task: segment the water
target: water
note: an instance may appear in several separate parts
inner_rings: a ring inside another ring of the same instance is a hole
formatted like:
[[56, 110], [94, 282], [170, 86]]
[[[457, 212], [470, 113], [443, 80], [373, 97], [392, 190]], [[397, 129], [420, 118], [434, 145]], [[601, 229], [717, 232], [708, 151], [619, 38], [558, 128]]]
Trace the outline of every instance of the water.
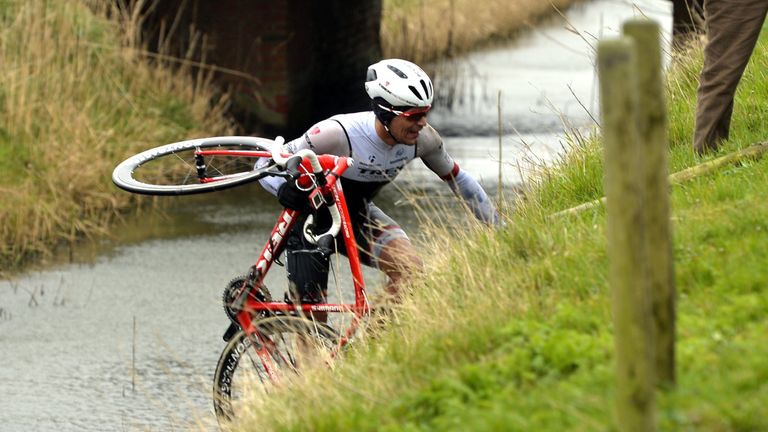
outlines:
[[[228, 323], [221, 306], [221, 292], [226, 283], [252, 265], [278, 212], [277, 203], [255, 185], [230, 192], [194, 198], [168, 198], [168, 215], [143, 215], [129, 220], [117, 230], [114, 241], [91, 244], [64, 254], [64, 261], [53, 260], [44, 267], [0, 284], [0, 431], [216, 430], [210, 395], [212, 374], [223, 343], [221, 336]], [[459, 164], [493, 190], [498, 180], [498, 127], [497, 96], [501, 90], [502, 120], [502, 159], [513, 163], [502, 165], [505, 185], [524, 180], [526, 168], [515, 163], [525, 159], [552, 161], [562, 149], [564, 123], [585, 129], [597, 115], [593, 52], [596, 37], [617, 34], [621, 21], [642, 11], [662, 23], [668, 40], [671, 3], [647, 0], [634, 3], [612, 0], [598, 0], [569, 10], [568, 19], [581, 36], [565, 29], [562, 20], [554, 20], [509, 45], [473, 53], [458, 59], [453, 69], [467, 72], [452, 112], [439, 106], [429, 119], [445, 137], [447, 147]], [[395, 205], [400, 195], [390, 187], [378, 202], [412, 234], [418, 225], [409, 206]], [[434, 186], [437, 193], [449, 191], [417, 161], [404, 174], [404, 179]], [[266, 282], [278, 296], [286, 283], [279, 267]], [[366, 271], [367, 283], [375, 285], [383, 280], [376, 272]]]
[[[74, 260], [83, 262], [34, 271], [12, 281], [0, 281], [0, 396], [0, 431], [64, 430], [83, 431], [128, 430], [215, 429], [215, 419], [211, 411], [211, 377], [224, 343], [221, 337], [228, 324], [220, 299], [226, 282], [246, 271], [254, 262], [279, 211], [275, 202], [255, 185], [208, 197], [168, 198], [176, 201], [167, 215], [150, 215], [132, 220], [122, 226], [115, 242], [94, 246], [93, 250], [75, 251]], [[275, 295], [282, 297], [286, 278], [279, 267], [266, 280]], [[381, 276], [368, 269], [365, 277], [372, 282], [381, 281]], [[344, 293], [351, 293], [351, 287], [342, 281]]]
[[[593, 0], [573, 7], [566, 13], [566, 19], [559, 17], [517, 39], [511, 44], [475, 52], [452, 61], [436, 65], [439, 71], [434, 81], [436, 92], [446, 87], [453, 95], [452, 109], [439, 104], [430, 115], [430, 122], [445, 136], [446, 146], [462, 167], [479, 178], [488, 189], [495, 190], [499, 176], [499, 104], [501, 112], [502, 180], [507, 187], [524, 181], [527, 175], [538, 166], [550, 163], [568, 147], [562, 131], [571, 128], [588, 131], [599, 117], [598, 94], [594, 51], [599, 38], [618, 36], [625, 18], [647, 16], [662, 26], [663, 49], [667, 51], [671, 37], [671, 3], [662, 1]], [[422, 169], [419, 179], [425, 176]]]

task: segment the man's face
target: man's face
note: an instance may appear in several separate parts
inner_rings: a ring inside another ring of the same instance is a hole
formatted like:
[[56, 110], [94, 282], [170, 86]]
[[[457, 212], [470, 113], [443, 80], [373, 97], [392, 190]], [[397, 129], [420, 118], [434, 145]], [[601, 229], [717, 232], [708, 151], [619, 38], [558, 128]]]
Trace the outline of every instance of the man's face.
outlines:
[[395, 117], [390, 123], [389, 127], [392, 134], [399, 142], [408, 145], [415, 145], [419, 136], [420, 132], [427, 124], [427, 120], [428, 108], [408, 111]]

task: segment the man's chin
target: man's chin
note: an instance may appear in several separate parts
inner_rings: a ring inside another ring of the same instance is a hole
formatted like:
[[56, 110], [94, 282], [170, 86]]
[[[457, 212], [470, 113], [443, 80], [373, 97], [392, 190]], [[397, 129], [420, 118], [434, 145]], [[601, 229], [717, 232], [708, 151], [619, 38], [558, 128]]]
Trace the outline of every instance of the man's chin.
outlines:
[[418, 133], [414, 133], [416, 134], [407, 134], [405, 138], [405, 143], [408, 144], [412, 145], [416, 143], [420, 134]]

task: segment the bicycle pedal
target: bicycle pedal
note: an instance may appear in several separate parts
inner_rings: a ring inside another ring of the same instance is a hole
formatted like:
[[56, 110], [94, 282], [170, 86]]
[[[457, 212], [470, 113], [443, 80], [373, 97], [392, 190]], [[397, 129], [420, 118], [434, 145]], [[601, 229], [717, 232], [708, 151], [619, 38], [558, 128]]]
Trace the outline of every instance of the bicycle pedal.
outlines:
[[231, 322], [229, 326], [223, 335], [223, 339], [225, 342], [229, 342], [239, 329], [239, 326]]

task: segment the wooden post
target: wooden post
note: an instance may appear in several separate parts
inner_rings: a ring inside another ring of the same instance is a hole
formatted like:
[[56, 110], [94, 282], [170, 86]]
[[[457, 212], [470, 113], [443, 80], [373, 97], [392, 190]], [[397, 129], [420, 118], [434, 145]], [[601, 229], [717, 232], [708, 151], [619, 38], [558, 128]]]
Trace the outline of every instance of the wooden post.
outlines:
[[669, 389], [675, 385], [675, 305], [676, 293], [674, 279], [672, 230], [670, 220], [670, 187], [668, 179], [668, 123], [663, 81], [659, 25], [653, 21], [645, 19], [634, 19], [624, 23], [623, 33], [634, 40], [638, 65], [639, 95], [638, 131], [645, 158], [645, 185], [648, 198], [645, 203], [646, 245], [649, 256], [649, 277], [654, 338], [654, 352], [657, 386]]
[[652, 335], [648, 294], [647, 255], [644, 240], [643, 206], [644, 202], [643, 153], [639, 144], [636, 117], [638, 101], [636, 67], [634, 44], [630, 38], [599, 41], [597, 53], [605, 160], [605, 180], [609, 271], [608, 278], [612, 296], [612, 307], [616, 356], [616, 401], [617, 426], [620, 431], [655, 431], [655, 410]]

